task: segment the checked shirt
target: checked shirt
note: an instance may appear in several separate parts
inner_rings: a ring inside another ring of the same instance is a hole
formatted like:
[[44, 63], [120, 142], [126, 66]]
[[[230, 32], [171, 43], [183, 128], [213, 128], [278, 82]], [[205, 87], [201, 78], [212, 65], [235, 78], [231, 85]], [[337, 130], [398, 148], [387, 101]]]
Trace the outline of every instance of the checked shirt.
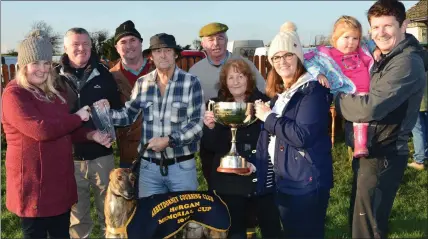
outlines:
[[[142, 132], [142, 136], [138, 150], [139, 152], [143, 145], [149, 141], [152, 137], [164, 137], [171, 135], [174, 139], [176, 143], [175, 148], [167, 147], [165, 151], [166, 158], [173, 158], [188, 155], [199, 151], [199, 142], [202, 135], [203, 119], [205, 108], [203, 92], [198, 78], [176, 67], [171, 80], [169, 80], [165, 90], [164, 96], [161, 96], [160, 90], [156, 84], [157, 74], [157, 70], [152, 71], [146, 75], [139, 78], [134, 87], [130, 99], [121, 110], [110, 110], [114, 126], [126, 126], [133, 123], [141, 112], [143, 121]], [[161, 159], [161, 154], [151, 150], [147, 150], [142, 156], [147, 157]]]

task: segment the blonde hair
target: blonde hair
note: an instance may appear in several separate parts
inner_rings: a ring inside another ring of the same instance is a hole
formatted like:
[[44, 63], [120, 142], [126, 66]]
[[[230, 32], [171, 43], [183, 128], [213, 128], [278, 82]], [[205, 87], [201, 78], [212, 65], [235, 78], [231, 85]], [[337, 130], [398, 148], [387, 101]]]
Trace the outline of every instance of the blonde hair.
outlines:
[[362, 27], [360, 22], [355, 18], [351, 16], [348, 16], [344, 15], [339, 18], [335, 23], [333, 28], [333, 32], [331, 37], [330, 42], [333, 47], [336, 47], [336, 43], [339, 37], [343, 35], [346, 32], [351, 31], [355, 31], [357, 32], [359, 36], [359, 40], [361, 41], [362, 35]]
[[[48, 76], [47, 75], [47, 80], [38, 87], [34, 86], [28, 81], [27, 72], [27, 65], [20, 67], [17, 73], [16, 80], [17, 84], [21, 87], [31, 92], [38, 99], [44, 101], [53, 102], [55, 95], [63, 102], [61, 103], [66, 103], [66, 100], [64, 99], [56, 88], [57, 84], [56, 83], [56, 79], [57, 75], [51, 64]], [[45, 95], [41, 94], [40, 90], [44, 92]]]

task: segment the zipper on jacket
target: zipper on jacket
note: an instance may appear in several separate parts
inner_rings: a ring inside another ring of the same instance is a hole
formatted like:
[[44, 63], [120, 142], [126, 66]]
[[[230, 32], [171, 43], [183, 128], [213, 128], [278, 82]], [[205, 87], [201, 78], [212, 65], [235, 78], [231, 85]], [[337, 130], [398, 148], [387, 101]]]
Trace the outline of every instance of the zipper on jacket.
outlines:
[[81, 82], [77, 81], [77, 107], [78, 105], [77, 109], [78, 111], [81, 107], [80, 96], [80, 83]]
[[81, 108], [80, 97], [80, 91], [78, 94], [77, 104], [78, 108], [77, 110], [79, 110]]

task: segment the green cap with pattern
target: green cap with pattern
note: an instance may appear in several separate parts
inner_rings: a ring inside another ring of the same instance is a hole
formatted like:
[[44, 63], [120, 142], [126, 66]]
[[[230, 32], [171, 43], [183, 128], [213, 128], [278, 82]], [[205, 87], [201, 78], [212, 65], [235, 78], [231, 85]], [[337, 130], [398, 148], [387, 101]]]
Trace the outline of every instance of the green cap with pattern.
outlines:
[[200, 29], [199, 34], [200, 37], [204, 37], [212, 35], [223, 32], [225, 32], [229, 29], [227, 25], [221, 23], [213, 22], [215, 23], [210, 23], [204, 26]]

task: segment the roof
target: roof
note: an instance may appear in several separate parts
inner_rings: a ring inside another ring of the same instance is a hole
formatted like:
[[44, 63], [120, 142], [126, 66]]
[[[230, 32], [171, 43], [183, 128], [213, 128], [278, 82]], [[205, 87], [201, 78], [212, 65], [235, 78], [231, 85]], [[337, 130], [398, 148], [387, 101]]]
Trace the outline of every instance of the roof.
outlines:
[[428, 11], [428, 7], [427, 0], [420, 0], [418, 3], [413, 6], [406, 12], [406, 16], [409, 20], [414, 21], [427, 21], [428, 19], [427, 13]]

